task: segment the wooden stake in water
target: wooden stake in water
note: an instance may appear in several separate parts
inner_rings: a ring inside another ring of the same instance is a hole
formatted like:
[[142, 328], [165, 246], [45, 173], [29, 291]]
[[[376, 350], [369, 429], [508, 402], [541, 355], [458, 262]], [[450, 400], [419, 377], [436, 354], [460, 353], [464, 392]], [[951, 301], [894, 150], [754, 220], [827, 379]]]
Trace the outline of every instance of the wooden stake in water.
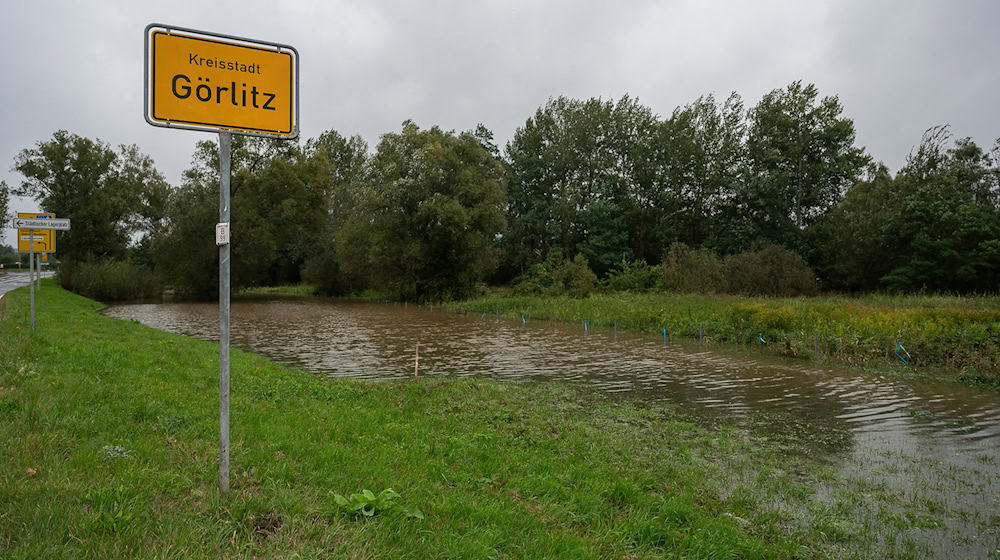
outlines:
[[419, 360], [419, 343], [417, 343], [416, 348], [415, 366], [414, 373], [414, 378], [415, 384], [418, 380]]
[[814, 360], [818, 360], [818, 336], [814, 336]]
[[700, 324], [699, 329], [699, 343], [703, 343], [703, 328]]

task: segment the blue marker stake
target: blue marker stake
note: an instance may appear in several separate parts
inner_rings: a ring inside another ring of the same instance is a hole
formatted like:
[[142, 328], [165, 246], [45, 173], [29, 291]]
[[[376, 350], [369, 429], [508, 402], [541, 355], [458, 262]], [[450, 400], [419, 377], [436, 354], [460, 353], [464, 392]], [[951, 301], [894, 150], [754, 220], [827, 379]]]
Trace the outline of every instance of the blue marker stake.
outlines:
[[767, 344], [767, 341], [763, 338], [762, 333], [759, 333], [758, 337], [760, 342], [763, 344]]
[[[895, 354], [904, 364], [908, 364], [912, 358], [901, 342], [899, 342], [895, 351]], [[900, 349], [905, 354], [905, 358], [899, 353]]]
[[484, 311], [482, 314], [482, 320], [485, 321], [486, 314]]
[[666, 346], [667, 342], [667, 332], [666, 328], [663, 328], [663, 336], [664, 346]]
[[524, 325], [526, 324], [526, 320], [524, 315], [522, 312], [522, 324]]
[[584, 320], [585, 334], [586, 336], [588, 333], [588, 324], [586, 320]]

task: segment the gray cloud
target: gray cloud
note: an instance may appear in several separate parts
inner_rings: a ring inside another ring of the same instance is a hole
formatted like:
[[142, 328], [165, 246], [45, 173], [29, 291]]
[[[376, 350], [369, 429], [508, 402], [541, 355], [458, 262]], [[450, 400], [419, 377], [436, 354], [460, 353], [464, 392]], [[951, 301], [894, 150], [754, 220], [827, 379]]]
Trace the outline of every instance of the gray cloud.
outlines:
[[[701, 2], [540, 2], [532, 0], [483, 2], [267, 2], [250, 0], [235, 2], [28, 2], [6, 5], [0, 40], [0, 61], [5, 87], [0, 89], [0, 177], [14, 186], [21, 178], [9, 170], [17, 153], [61, 129], [116, 144], [136, 143], [155, 160], [170, 182], [177, 183], [196, 142], [210, 134], [150, 128], [142, 119], [142, 29], [154, 21], [293, 44], [301, 54], [301, 124], [304, 139], [331, 128], [346, 134], [360, 134], [372, 145], [406, 119], [450, 129], [472, 129], [479, 121], [492, 128], [501, 144], [551, 95], [618, 97], [629, 92], [662, 116], [702, 94], [739, 92], [750, 107], [766, 92], [798, 79], [816, 83], [823, 95], [838, 95], [857, 128], [858, 142], [895, 170], [929, 125], [952, 123], [955, 136], [971, 136], [987, 148], [1000, 133], [1000, 117], [994, 99], [1000, 80], [994, 66], [1000, 52], [1000, 40], [991, 28], [1000, 14], [1000, 4], [991, 1], [939, 2]], [[14, 209], [36, 209], [32, 201], [16, 201]]]

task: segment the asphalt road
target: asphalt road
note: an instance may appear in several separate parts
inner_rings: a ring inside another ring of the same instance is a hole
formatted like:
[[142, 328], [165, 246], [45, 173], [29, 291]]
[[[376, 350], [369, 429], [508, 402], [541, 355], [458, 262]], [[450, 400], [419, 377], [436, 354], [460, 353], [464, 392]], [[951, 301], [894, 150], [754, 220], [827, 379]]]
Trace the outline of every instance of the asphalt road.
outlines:
[[[27, 271], [17, 272], [7, 270], [7, 274], [3, 276], [0, 276], [0, 297], [7, 292], [19, 287], [28, 285], [29, 275]], [[44, 278], [52, 276], [52, 272], [43, 272], [42, 277]]]

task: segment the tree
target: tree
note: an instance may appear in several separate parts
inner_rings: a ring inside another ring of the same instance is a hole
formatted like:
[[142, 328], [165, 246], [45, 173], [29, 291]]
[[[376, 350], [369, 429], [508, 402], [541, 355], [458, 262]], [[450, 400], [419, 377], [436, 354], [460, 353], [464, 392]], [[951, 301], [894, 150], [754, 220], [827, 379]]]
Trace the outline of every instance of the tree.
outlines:
[[673, 242], [680, 242], [693, 247], [727, 245], [726, 236], [731, 234], [720, 221], [723, 209], [734, 199], [747, 173], [745, 140], [746, 132], [745, 112], [741, 98], [733, 92], [721, 105], [711, 96], [701, 97], [685, 107], [676, 109], [670, 118], [658, 126], [654, 159], [656, 163], [655, 193], [656, 217], [657, 258], [661, 257]]
[[497, 265], [493, 241], [504, 228], [503, 168], [473, 134], [446, 132], [434, 127], [423, 131], [410, 121], [405, 121], [400, 133], [388, 133], [383, 136], [371, 161], [369, 175], [358, 195], [358, 208], [336, 235], [339, 263], [348, 273], [369, 278], [373, 286], [399, 297], [417, 300], [467, 296]]
[[9, 188], [5, 181], [0, 181], [0, 220], [6, 222], [8, 218], [9, 204]]
[[364, 177], [365, 169], [368, 159], [368, 145], [360, 136], [356, 135], [346, 138], [335, 130], [331, 129], [323, 133], [318, 137], [307, 141], [305, 149], [307, 156], [318, 155], [322, 149], [324, 156], [332, 166], [332, 181], [335, 186], [343, 186], [356, 184]]
[[[152, 250], [155, 267], [162, 275], [168, 284], [173, 286], [181, 294], [198, 299], [208, 299], [218, 292], [218, 250], [214, 243], [208, 241], [214, 238], [213, 226], [218, 220], [218, 206], [219, 202], [218, 185], [199, 180], [188, 170], [180, 187], [171, 192], [168, 203], [166, 225], [152, 238]], [[233, 235], [233, 242], [243, 244], [243, 237]]]
[[[233, 142], [233, 168], [231, 177], [232, 231], [232, 285], [234, 289], [261, 284], [273, 284], [299, 281], [303, 264], [320, 245], [326, 230], [332, 179], [332, 166], [323, 151], [309, 153], [288, 142], [236, 136]], [[215, 293], [218, 279], [216, 246], [209, 242], [218, 213], [218, 148], [216, 142], [204, 141], [196, 146], [193, 165], [185, 173], [182, 185], [171, 195], [167, 222], [162, 235], [153, 242], [154, 259], [159, 269], [170, 274], [170, 281], [190, 297], [207, 298]]]
[[901, 256], [887, 249], [885, 237], [886, 223], [898, 212], [905, 193], [901, 190], [902, 184], [894, 180], [885, 165], [871, 165], [866, 177], [853, 185], [839, 204], [806, 231], [806, 244], [812, 248], [812, 265], [825, 288], [835, 290], [858, 291], [879, 289], [882, 278], [896, 266]]
[[1000, 177], [995, 159], [969, 139], [959, 139], [950, 149], [946, 145], [951, 138], [948, 126], [937, 126], [926, 131], [918, 148], [910, 154], [904, 167], [892, 178], [884, 166], [873, 167], [866, 180], [860, 181], [849, 190], [843, 201], [808, 231], [818, 274], [828, 288], [852, 290], [890, 289], [900, 291], [994, 292], [999, 287], [995, 279], [1000, 275]]
[[0, 262], [8, 266], [18, 263], [19, 259], [19, 256], [14, 247], [0, 244]]
[[628, 232], [624, 215], [620, 208], [612, 202], [598, 200], [591, 203], [581, 211], [578, 219], [583, 228], [582, 235], [583, 240], [578, 246], [580, 253], [585, 257], [594, 273], [603, 277], [617, 265], [632, 256], [628, 244]]
[[960, 139], [948, 150], [944, 146], [950, 136], [948, 127], [934, 127], [926, 132], [919, 148], [910, 157], [896, 178], [901, 196], [897, 211], [887, 217], [884, 233], [886, 246], [896, 258], [892, 259], [894, 268], [880, 280], [886, 287], [896, 290], [919, 290], [971, 292], [993, 292], [999, 288], [996, 278], [1000, 277], [1000, 208], [997, 203], [1000, 193], [999, 174], [995, 161], [970, 139]]
[[745, 248], [752, 240], [765, 240], [802, 252], [806, 249], [802, 242], [803, 231], [831, 209], [840, 201], [849, 186], [857, 181], [870, 161], [863, 148], [855, 147], [855, 129], [852, 121], [841, 116], [842, 106], [836, 96], [819, 99], [816, 87], [796, 81], [785, 88], [770, 92], [751, 110], [747, 144], [750, 173], [731, 196], [732, 210], [729, 220], [741, 220], [752, 228], [747, 233], [752, 239], [733, 239], [735, 246], [726, 248], [728, 253]]
[[39, 142], [35, 148], [22, 150], [15, 160], [15, 168], [25, 179], [13, 194], [37, 199], [45, 211], [73, 220], [73, 229], [59, 233], [58, 250], [62, 261], [80, 261], [101, 258], [124, 258], [132, 236], [156, 227], [160, 220], [168, 186], [150, 158], [140, 152], [136, 146], [121, 146], [117, 152], [99, 140], [93, 140], [58, 130], [49, 141]]
[[590, 235], [609, 233], [596, 230], [588, 223], [595, 214], [587, 208], [615, 208], [620, 213], [630, 252], [647, 253], [655, 202], [652, 137], [657, 118], [650, 110], [626, 95], [617, 102], [594, 99], [582, 101], [563, 98], [552, 99], [518, 130], [505, 149], [509, 165], [509, 195], [508, 218], [512, 226], [503, 243], [509, 275], [523, 274], [533, 265], [542, 261], [553, 247], [558, 247], [566, 254], [577, 254]]
[[348, 294], [368, 284], [367, 275], [349, 275], [341, 268], [337, 255], [336, 234], [354, 214], [359, 205], [358, 194], [368, 171], [369, 156], [367, 143], [359, 136], [345, 137], [334, 130], [328, 130], [315, 139], [310, 139], [306, 145], [306, 153], [326, 158], [329, 163], [332, 176], [331, 193], [327, 201], [328, 211], [327, 222], [320, 232], [316, 249], [303, 266], [302, 276], [321, 292], [330, 295]]

